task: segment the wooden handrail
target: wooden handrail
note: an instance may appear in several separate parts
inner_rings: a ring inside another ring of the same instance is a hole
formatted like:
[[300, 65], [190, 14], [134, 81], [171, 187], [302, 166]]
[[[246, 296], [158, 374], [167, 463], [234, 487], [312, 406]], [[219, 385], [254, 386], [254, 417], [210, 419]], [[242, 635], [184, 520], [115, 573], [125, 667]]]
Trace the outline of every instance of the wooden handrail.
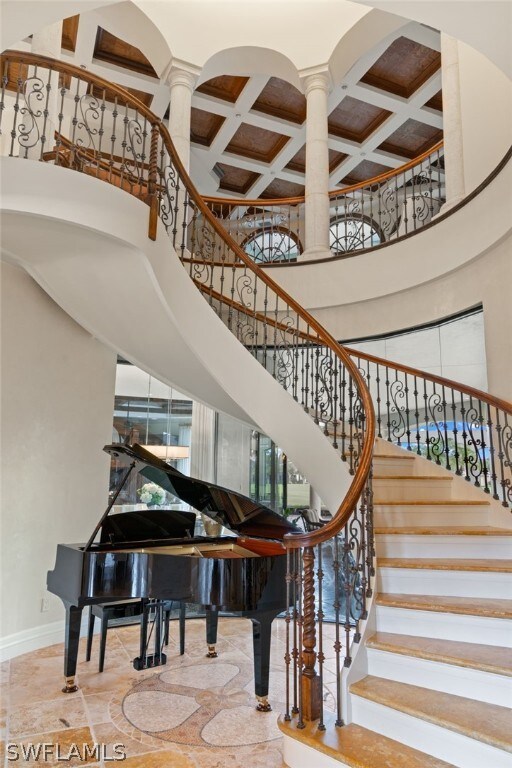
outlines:
[[157, 126], [164, 144], [177, 173], [182, 180], [191, 199], [214, 231], [242, 263], [252, 272], [312, 329], [318, 334], [318, 340], [333, 351], [336, 357], [340, 358], [356, 384], [365, 417], [365, 433], [358, 465], [350, 486], [333, 519], [320, 529], [302, 534], [287, 534], [283, 542], [287, 548], [313, 547], [333, 537], [343, 528], [355, 508], [364, 489], [371, 469], [375, 427], [375, 418], [371, 396], [366, 384], [357, 367], [349, 355], [315, 318], [311, 315], [276, 283], [241, 248], [212, 213], [190, 179], [178, 155], [166, 126], [146, 106], [130, 93], [119, 86], [78, 67], [44, 56], [10, 50], [1, 55], [4, 59], [46, 68], [56, 72], [63, 72], [117, 94], [126, 103], [138, 110], [139, 114], [145, 116], [151, 126]]
[[[406, 365], [382, 358], [342, 345], [343, 349], [350, 355], [402, 373], [408, 374], [457, 391], [486, 403], [512, 415], [512, 403], [492, 395], [484, 391], [438, 375], [429, 373]], [[291, 334], [306, 343], [318, 344], [318, 337], [313, 336], [304, 331], [293, 329], [276, 319], [270, 317], [255, 309], [249, 309], [234, 300], [224, 296], [214, 289], [209, 287], [194, 279], [197, 286], [201, 291], [236, 311], [251, 317], [261, 322], [265, 322], [275, 328]], [[232, 264], [224, 264], [229, 268]], [[189, 263], [195, 263], [190, 258]]]
[[379, 365], [429, 381], [463, 393], [482, 401], [512, 415], [512, 403], [497, 397], [478, 389], [444, 377], [433, 374], [402, 364], [398, 363], [363, 352], [354, 349], [343, 345], [343, 347], [350, 355]]
[[[364, 188], [373, 186], [384, 181], [407, 171], [419, 164], [429, 156], [443, 147], [444, 142], [441, 140], [428, 150], [417, 157], [397, 168], [390, 170], [361, 182], [338, 189], [330, 191], [328, 194], [331, 199], [341, 195], [354, 192]], [[203, 196], [205, 202], [212, 204], [263, 208], [282, 205], [296, 205], [305, 202], [305, 196], [300, 196], [285, 198], [263, 199], [248, 199], [226, 198], [211, 196]]]

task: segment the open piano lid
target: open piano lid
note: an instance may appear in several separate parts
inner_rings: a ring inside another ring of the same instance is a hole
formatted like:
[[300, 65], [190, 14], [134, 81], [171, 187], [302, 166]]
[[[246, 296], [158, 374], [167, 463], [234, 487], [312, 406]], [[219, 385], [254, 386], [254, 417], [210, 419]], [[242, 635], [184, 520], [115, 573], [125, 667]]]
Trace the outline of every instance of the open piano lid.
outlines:
[[255, 502], [243, 495], [217, 485], [186, 476], [137, 444], [131, 445], [114, 444], [105, 446], [104, 450], [123, 465], [128, 466], [134, 462], [136, 471], [168, 492], [188, 504], [194, 509], [206, 514], [227, 528], [242, 535], [278, 540], [282, 540], [286, 533], [301, 532], [295, 525], [270, 509]]

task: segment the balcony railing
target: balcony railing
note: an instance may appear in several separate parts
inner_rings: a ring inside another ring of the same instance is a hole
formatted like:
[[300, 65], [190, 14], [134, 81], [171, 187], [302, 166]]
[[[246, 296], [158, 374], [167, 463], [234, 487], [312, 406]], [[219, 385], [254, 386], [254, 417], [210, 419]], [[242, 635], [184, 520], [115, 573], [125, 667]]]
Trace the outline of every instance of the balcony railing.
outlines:
[[353, 643], [358, 641], [372, 591], [374, 550], [371, 472], [374, 435], [379, 435], [421, 455], [466, 478], [506, 506], [512, 506], [512, 405], [477, 390], [381, 359], [343, 348], [311, 315], [277, 285], [229, 233], [199, 195], [182, 166], [165, 126], [141, 103], [125, 90], [72, 65], [25, 53], [9, 52], [3, 55], [0, 124], [2, 154], [22, 159], [44, 162], [96, 177], [142, 199], [149, 207], [149, 235], [156, 239], [159, 220], [172, 243], [168, 257], [177, 255], [214, 312], [263, 367], [315, 421], [352, 476], [349, 490], [332, 519], [321, 529], [286, 538], [288, 608], [286, 614], [286, 719], [297, 713], [298, 728], [308, 719], [324, 723], [323, 668], [327, 642], [333, 646], [337, 678], [335, 710], [337, 725], [342, 725], [343, 670], [351, 664]]
[[[426, 153], [398, 168], [365, 181], [330, 193], [330, 248], [332, 256], [345, 256], [357, 251], [366, 251], [392, 241], [403, 239], [420, 230], [439, 212], [445, 198], [443, 142], [439, 142]], [[227, 231], [257, 264], [294, 263], [304, 251], [305, 221], [306, 210], [304, 197], [281, 199], [232, 199], [216, 197], [204, 197], [205, 202]]]
[[[108, 182], [145, 201], [149, 207], [149, 237], [156, 238], [159, 219], [171, 241], [170, 258], [177, 253], [212, 307], [242, 344], [285, 389], [293, 388], [289, 395], [312, 415], [333, 447], [348, 465], [352, 476], [347, 495], [324, 528], [284, 538], [288, 562], [287, 582], [289, 602], [286, 618], [288, 649], [286, 654], [288, 698], [286, 716], [297, 710], [300, 720], [323, 718], [322, 679], [323, 671], [322, 630], [322, 582], [322, 543], [329, 541], [337, 542], [332, 566], [338, 591], [342, 572], [346, 609], [336, 591], [336, 656], [340, 671], [349, 658], [352, 637], [365, 613], [373, 572], [371, 469], [375, 427], [373, 406], [363, 377], [346, 352], [324, 328], [255, 264], [212, 214], [192, 184], [177, 155], [166, 127], [139, 101], [123, 89], [74, 66], [40, 56], [13, 51], [2, 54], [1, 131], [2, 153], [12, 158], [49, 163]], [[335, 427], [332, 434], [324, 429], [322, 417], [327, 407]], [[312, 355], [308, 364], [298, 351], [306, 343]], [[265, 345], [272, 345], [273, 355], [265, 354]]]

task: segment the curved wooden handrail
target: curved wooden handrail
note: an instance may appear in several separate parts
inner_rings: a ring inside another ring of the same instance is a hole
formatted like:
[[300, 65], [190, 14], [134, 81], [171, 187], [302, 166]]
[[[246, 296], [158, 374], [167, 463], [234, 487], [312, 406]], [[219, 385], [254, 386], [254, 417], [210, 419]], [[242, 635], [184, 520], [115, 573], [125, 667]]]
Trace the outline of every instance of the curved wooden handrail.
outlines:
[[375, 417], [371, 395], [361, 374], [349, 355], [315, 318], [311, 315], [276, 283], [251, 259], [228, 233], [212, 213], [190, 179], [178, 155], [166, 126], [139, 100], [123, 88], [76, 66], [40, 55], [10, 50], [1, 55], [4, 59], [35, 66], [41, 66], [56, 72], [66, 73], [116, 94], [146, 118], [152, 127], [157, 126], [162, 140], [178, 174], [183, 181], [190, 198], [215, 232], [243, 264], [252, 272], [310, 327], [318, 336], [317, 340], [329, 348], [348, 370], [356, 384], [365, 416], [365, 433], [358, 465], [347, 493], [332, 520], [320, 529], [302, 534], [286, 534], [284, 544], [289, 548], [313, 547], [328, 540], [338, 533], [348, 521], [365, 487], [371, 469], [375, 428]]
[[402, 364], [398, 363], [363, 352], [354, 349], [343, 345], [343, 347], [350, 355], [385, 367], [423, 379], [447, 388], [456, 390], [482, 401], [512, 415], [512, 403], [497, 397], [478, 389], [444, 377], [433, 374]]
[[[512, 415], [512, 403], [471, 386], [412, 367], [354, 349], [345, 345], [341, 345], [344, 350], [354, 357], [413, 376], [423, 379], [447, 388], [456, 390], [484, 402]], [[203, 284], [197, 280], [193, 280], [201, 291], [229, 307], [247, 315], [261, 322], [265, 322], [278, 329], [284, 331], [289, 330], [288, 326], [276, 319], [271, 318], [256, 310], [246, 308], [238, 302]], [[317, 344], [319, 340], [303, 331], [294, 330], [294, 335], [302, 341]], [[230, 268], [237, 265], [225, 264], [223, 266]]]
[[19, 63], [36, 66], [41, 65], [53, 71], [61, 73], [69, 74], [74, 77], [89, 81], [90, 84], [99, 86], [106, 91], [113, 92], [117, 94], [139, 111], [138, 112], [146, 117], [150, 123], [160, 122], [158, 118], [154, 115], [146, 105], [121, 86], [120, 86], [77, 66], [42, 55], [19, 51], [12, 49], [8, 49], [0, 54], [0, 59], [11, 60]]
[[[380, 174], [362, 182], [331, 191], [328, 194], [331, 199], [340, 195], [355, 192], [364, 188], [373, 186], [401, 173], [403, 173], [419, 164], [434, 152], [440, 150], [443, 146], [444, 142], [441, 140], [428, 150], [417, 157], [411, 160], [399, 167]], [[226, 198], [211, 196], [204, 196], [203, 198], [207, 203], [212, 204], [262, 208], [283, 205], [296, 205], [305, 202], [305, 196], [301, 196], [285, 198], [264, 199]]]

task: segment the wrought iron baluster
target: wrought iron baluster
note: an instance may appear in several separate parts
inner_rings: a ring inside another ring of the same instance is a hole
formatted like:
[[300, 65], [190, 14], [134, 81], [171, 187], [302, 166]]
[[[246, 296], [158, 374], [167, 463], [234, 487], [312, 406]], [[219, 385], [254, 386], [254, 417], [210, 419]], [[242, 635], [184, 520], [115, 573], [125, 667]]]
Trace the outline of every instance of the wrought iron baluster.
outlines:
[[451, 389], [451, 405], [453, 424], [454, 447], [455, 469], [455, 474], [460, 476], [462, 473], [459, 460], [460, 458], [459, 450], [458, 437], [459, 432], [457, 424], [457, 408], [455, 400], [455, 393], [452, 387]]
[[450, 459], [449, 445], [448, 436], [447, 413], [447, 404], [445, 392], [445, 387], [446, 386], [442, 385], [442, 403], [443, 414], [444, 436], [444, 449], [445, 463], [446, 469], [451, 470]]
[[376, 388], [376, 396], [377, 412], [376, 416], [377, 426], [377, 436], [382, 439], [382, 428], [381, 405], [380, 382], [381, 382], [380, 373], [380, 368], [379, 363], [376, 363], [376, 372], [375, 376]]
[[290, 609], [292, 604], [291, 584], [293, 577], [291, 570], [291, 558], [292, 550], [287, 549], [286, 554], [286, 575], [285, 579], [286, 585], [286, 600], [285, 623], [285, 654], [284, 658], [285, 664], [285, 714], [284, 718], [287, 722], [291, 720], [290, 707], [290, 664], [291, 660], [290, 637], [290, 633], [291, 613]]
[[336, 709], [337, 711], [336, 726], [340, 727], [344, 725], [342, 714], [342, 680], [341, 657], [342, 646], [340, 633], [341, 621], [341, 606], [340, 583], [341, 578], [340, 555], [340, 548], [339, 535], [336, 534], [333, 541], [334, 546], [333, 561], [334, 593], [334, 600], [333, 604], [335, 623], [335, 639], [334, 643], [336, 678]]
[[392, 441], [391, 434], [391, 408], [390, 389], [389, 370], [388, 366], [385, 366], [385, 375], [386, 397], [386, 402], [387, 424], [387, 439], [390, 443]]
[[492, 485], [492, 495], [495, 500], [499, 500], [499, 496], [498, 492], [497, 483], [496, 460], [495, 439], [493, 434], [494, 430], [492, 415], [491, 405], [487, 402], [487, 426], [489, 437], [489, 446], [490, 468], [490, 477]]
[[461, 415], [463, 430], [462, 436], [463, 438], [463, 457], [465, 473], [465, 478], [468, 482], [470, 479], [469, 465], [468, 444], [468, 426], [466, 420], [466, 409], [464, 403], [464, 396], [461, 391]]
[[318, 599], [318, 610], [317, 614], [318, 626], [318, 650], [317, 654], [318, 668], [318, 676], [319, 680], [318, 687], [320, 691], [320, 706], [318, 730], [325, 731], [324, 717], [323, 694], [323, 670], [325, 658], [323, 651], [323, 621], [324, 617], [323, 606], [323, 581], [324, 577], [322, 555], [322, 546], [321, 544], [316, 547], [318, 568], [317, 569]]

